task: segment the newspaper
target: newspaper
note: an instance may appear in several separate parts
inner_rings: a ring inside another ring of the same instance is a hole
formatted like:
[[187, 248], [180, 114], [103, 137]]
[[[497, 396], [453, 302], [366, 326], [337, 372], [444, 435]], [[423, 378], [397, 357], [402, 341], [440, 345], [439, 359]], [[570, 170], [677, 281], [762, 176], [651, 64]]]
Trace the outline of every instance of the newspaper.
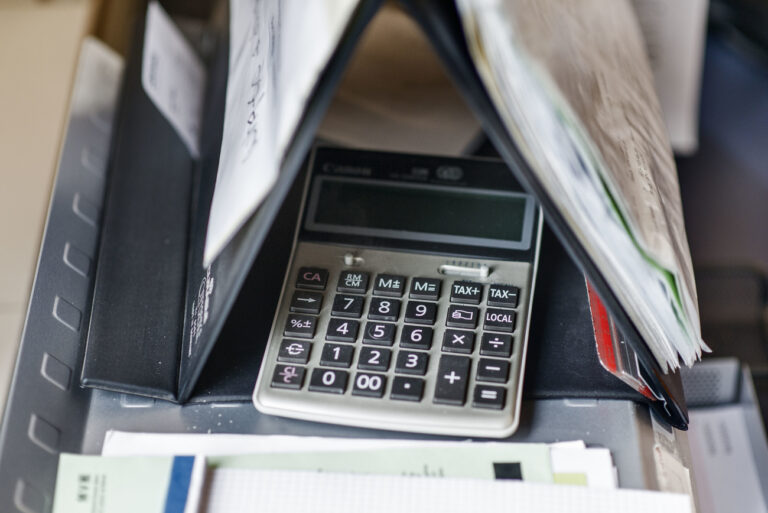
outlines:
[[689, 366], [707, 349], [701, 338], [693, 269], [685, 233], [677, 175], [639, 28], [630, 4], [625, 0], [606, 2], [599, 0], [457, 0], [471, 54], [479, 73], [509, 131], [526, 160], [607, 281], [663, 369], [677, 369], [680, 359]]

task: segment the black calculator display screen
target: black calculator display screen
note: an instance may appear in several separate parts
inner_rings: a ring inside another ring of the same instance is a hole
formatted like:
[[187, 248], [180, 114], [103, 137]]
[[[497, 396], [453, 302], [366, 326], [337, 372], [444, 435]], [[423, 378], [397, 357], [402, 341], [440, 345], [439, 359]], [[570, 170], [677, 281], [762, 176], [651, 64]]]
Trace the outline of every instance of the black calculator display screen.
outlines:
[[321, 176], [316, 179], [310, 198], [306, 229], [313, 231], [342, 233], [482, 246], [489, 245], [514, 249], [529, 249], [532, 232], [533, 203], [527, 194], [513, 191], [496, 191], [475, 188]]

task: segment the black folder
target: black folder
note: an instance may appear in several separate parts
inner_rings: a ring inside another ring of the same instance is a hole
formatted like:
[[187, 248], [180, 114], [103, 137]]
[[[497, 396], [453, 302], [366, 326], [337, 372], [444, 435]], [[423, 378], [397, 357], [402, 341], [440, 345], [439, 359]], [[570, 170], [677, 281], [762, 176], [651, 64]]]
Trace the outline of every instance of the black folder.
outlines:
[[[200, 159], [193, 160], [181, 140], [141, 88], [143, 29], [140, 25], [127, 66], [110, 159], [110, 169], [88, 336], [81, 379], [83, 385], [177, 401], [248, 400], [275, 309], [290, 246], [299, 200], [299, 175], [321, 119], [361, 34], [382, 3], [378, 0], [362, 0], [316, 85], [283, 160], [277, 180], [269, 195], [207, 270], [202, 265], [203, 250], [221, 143], [228, 57], [228, 34], [217, 34], [216, 51], [207, 57], [208, 82]], [[552, 270], [547, 276], [562, 275], [567, 287], [559, 283], [538, 287], [525, 389], [525, 397], [599, 397], [644, 399], [600, 368], [595, 354], [584, 277], [590, 281], [629, 344], [636, 351], [643, 376], [659, 400], [651, 403], [674, 427], [686, 429], [687, 415], [679, 374], [664, 374], [623, 308], [506, 131], [473, 65], [454, 3], [436, 0], [403, 0], [402, 5], [420, 25], [496, 149], [521, 184], [539, 200], [553, 238], [540, 253]], [[579, 273], [564, 255], [562, 247], [579, 268]]]

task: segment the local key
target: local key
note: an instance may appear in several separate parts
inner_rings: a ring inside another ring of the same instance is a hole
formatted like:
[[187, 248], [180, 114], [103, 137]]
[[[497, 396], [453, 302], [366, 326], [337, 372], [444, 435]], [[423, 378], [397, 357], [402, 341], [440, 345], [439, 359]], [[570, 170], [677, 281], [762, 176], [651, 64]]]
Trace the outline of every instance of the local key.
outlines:
[[485, 312], [483, 329], [493, 331], [497, 331], [509, 333], [514, 332], [516, 315], [514, 311], [510, 310], [504, 310], [500, 309], [488, 308]]

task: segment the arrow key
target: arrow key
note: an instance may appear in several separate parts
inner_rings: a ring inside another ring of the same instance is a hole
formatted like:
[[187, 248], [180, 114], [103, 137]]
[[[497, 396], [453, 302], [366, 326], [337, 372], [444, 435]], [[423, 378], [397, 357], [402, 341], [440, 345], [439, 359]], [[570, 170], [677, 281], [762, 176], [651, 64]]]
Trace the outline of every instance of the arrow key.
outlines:
[[305, 291], [295, 291], [290, 304], [290, 312], [297, 313], [319, 314], [322, 305], [323, 295], [320, 293]]

